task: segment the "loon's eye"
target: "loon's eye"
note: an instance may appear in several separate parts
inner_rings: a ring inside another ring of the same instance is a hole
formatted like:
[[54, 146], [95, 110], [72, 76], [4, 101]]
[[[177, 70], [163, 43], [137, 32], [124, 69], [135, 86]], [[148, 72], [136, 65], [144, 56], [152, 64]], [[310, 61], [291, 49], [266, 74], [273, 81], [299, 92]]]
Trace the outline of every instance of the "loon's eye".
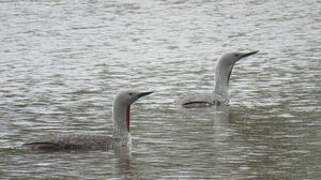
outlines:
[[239, 54], [235, 54], [235, 57], [239, 57]]
[[130, 92], [129, 95], [132, 96], [134, 94]]

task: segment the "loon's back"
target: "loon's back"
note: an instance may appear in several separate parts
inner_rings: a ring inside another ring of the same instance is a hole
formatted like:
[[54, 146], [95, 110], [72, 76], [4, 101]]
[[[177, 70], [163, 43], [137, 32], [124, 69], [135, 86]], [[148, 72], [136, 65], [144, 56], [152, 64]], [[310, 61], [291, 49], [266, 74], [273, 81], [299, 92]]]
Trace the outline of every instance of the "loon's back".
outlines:
[[222, 103], [224, 104], [229, 100], [221, 98], [218, 96], [212, 93], [187, 93], [189, 94], [184, 94], [176, 99], [176, 104], [185, 107], [202, 107], [215, 105], [219, 105]]
[[26, 149], [35, 150], [45, 150], [49, 151], [64, 150], [70, 150], [91, 149], [102, 149], [107, 150], [111, 148], [112, 144], [112, 139], [110, 136], [96, 135], [76, 134], [73, 134], [69, 135], [58, 135], [49, 137], [42, 139], [34, 140], [24, 143], [22, 147]]

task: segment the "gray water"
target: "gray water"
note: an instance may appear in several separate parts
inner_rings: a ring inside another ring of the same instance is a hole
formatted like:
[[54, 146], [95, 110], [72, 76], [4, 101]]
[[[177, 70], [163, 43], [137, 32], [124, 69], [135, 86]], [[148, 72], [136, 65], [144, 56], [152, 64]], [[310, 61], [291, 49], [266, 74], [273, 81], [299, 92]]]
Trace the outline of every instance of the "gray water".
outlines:
[[[189, 1], [144, 0], [120, 1], [63, 1], [59, 0], [11, 1], [0, 0], [0, 175], [1, 179], [208, 179], [319, 179], [321, 175], [321, 60], [321, 2], [317, 0], [299, 1], [280, 0], [212, 1], [201, 0]], [[132, 148], [110, 151], [60, 152], [26, 152], [17, 148], [27, 139], [60, 133], [111, 134], [112, 128], [111, 112], [113, 95], [121, 89], [154, 90], [154, 94], [140, 99], [132, 108]], [[234, 68], [230, 86], [231, 102], [229, 106], [198, 109], [178, 109], [174, 103], [175, 98], [185, 92], [208, 92], [213, 88], [215, 64], [220, 56], [227, 52], [261, 50], [257, 54], [239, 62]]]

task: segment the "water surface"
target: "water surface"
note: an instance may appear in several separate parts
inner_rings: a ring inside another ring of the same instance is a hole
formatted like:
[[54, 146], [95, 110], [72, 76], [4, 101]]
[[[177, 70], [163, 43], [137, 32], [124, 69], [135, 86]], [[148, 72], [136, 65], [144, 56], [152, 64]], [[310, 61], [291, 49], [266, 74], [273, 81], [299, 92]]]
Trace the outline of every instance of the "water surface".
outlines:
[[[321, 111], [321, 39], [320, 2], [316, 0], [305, 1], [258, 1], [254, 0], [240, 1], [125, 1], [0, 1], [0, 143], [0, 175], [1, 179], [46, 179], [51, 177], [59, 179], [318, 179], [321, 175], [321, 123], [320, 119]], [[132, 109], [132, 146], [130, 150], [43, 153], [27, 152], [17, 149], [25, 140], [33, 137], [64, 133], [111, 134], [112, 128], [111, 112], [113, 96], [119, 89], [156, 90], [153, 95], [140, 99]], [[241, 61], [236, 65], [231, 78], [231, 106], [199, 109], [176, 109], [174, 102], [176, 97], [185, 92], [207, 92], [213, 88], [215, 63], [220, 56], [227, 52], [261, 50], [258, 54]]]

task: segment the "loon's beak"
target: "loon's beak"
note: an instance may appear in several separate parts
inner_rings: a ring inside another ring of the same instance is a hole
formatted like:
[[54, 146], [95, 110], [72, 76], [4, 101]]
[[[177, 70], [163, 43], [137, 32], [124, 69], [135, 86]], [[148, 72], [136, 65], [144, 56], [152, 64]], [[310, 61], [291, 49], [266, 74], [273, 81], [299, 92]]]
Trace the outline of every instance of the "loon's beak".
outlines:
[[244, 58], [254, 54], [258, 53], [260, 51], [256, 50], [258, 51], [254, 51], [247, 53], [241, 54], [240, 60], [242, 58]]
[[137, 98], [141, 98], [141, 97], [154, 93], [151, 91], [147, 92], [142, 92], [137, 95]]

